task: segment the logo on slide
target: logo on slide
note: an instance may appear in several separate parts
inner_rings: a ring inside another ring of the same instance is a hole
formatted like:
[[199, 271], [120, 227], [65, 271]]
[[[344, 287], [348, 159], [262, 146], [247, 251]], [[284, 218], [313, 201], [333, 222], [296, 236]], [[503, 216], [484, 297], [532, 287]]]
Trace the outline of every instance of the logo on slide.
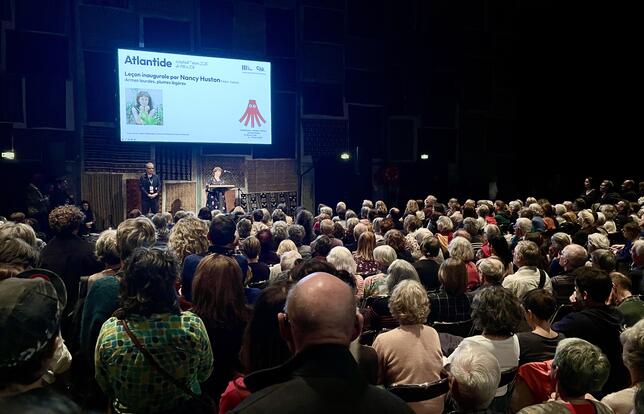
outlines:
[[262, 123], [266, 124], [266, 121], [260, 113], [255, 99], [250, 99], [246, 109], [239, 121], [240, 123], [244, 122], [244, 126], [248, 126], [249, 121], [251, 124], [251, 128], [255, 128], [255, 123], [257, 123], [257, 127], [261, 127]]

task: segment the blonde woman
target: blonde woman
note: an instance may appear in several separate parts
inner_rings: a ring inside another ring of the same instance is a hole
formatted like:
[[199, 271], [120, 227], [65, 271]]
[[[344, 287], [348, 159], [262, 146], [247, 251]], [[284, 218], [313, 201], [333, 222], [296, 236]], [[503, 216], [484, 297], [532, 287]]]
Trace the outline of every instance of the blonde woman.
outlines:
[[205, 222], [195, 217], [187, 217], [180, 220], [173, 226], [168, 243], [168, 248], [175, 253], [179, 260], [182, 265], [184, 260], [188, 255], [194, 254], [203, 255], [208, 251], [208, 238], [207, 240], [208, 229]]

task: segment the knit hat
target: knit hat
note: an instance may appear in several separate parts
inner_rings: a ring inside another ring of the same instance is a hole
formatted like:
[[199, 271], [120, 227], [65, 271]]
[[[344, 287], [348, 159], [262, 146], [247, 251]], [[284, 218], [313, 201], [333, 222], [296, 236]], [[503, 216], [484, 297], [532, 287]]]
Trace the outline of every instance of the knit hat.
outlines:
[[0, 339], [0, 368], [12, 367], [28, 361], [47, 346], [52, 338], [58, 335], [62, 311], [56, 290], [52, 283], [42, 278], [27, 279], [19, 278], [11, 278], [0, 281]]

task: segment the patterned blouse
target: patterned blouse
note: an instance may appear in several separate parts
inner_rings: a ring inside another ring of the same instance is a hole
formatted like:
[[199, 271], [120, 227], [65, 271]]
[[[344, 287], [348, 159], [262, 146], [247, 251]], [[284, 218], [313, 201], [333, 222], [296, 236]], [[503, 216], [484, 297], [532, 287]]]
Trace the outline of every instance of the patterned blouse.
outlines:
[[[113, 403], [114, 412], [154, 412], [168, 410], [191, 398], [161, 374], [136, 347], [127, 334], [121, 323], [116, 317], [112, 317], [103, 324], [97, 342], [95, 354], [95, 365], [97, 382]], [[201, 394], [200, 383], [208, 378], [212, 370], [213, 358], [207, 332], [201, 319], [191, 312], [183, 312], [179, 315], [173, 314], [154, 314], [147, 318], [136, 315], [129, 316], [127, 321], [131, 331], [150, 352], [164, 369], [186, 385], [196, 394]]]
[[380, 295], [387, 294], [387, 290], [386, 281], [387, 276], [383, 273], [380, 273], [375, 275], [367, 277], [364, 281], [364, 286], [363, 295], [364, 299], [365, 299], [371, 296], [375, 296]]
[[380, 271], [378, 263], [374, 260], [366, 260], [354, 254], [354, 259], [357, 265], [356, 273], [364, 277], [376, 274]]

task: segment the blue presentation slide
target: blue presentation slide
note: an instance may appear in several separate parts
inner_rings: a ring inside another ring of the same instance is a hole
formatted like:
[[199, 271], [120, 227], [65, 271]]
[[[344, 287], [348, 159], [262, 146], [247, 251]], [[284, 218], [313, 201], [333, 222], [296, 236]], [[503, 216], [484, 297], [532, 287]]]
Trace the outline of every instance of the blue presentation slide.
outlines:
[[271, 144], [271, 99], [270, 62], [230, 59], [119, 49], [118, 60], [120, 131], [122, 141], [256, 144]]

